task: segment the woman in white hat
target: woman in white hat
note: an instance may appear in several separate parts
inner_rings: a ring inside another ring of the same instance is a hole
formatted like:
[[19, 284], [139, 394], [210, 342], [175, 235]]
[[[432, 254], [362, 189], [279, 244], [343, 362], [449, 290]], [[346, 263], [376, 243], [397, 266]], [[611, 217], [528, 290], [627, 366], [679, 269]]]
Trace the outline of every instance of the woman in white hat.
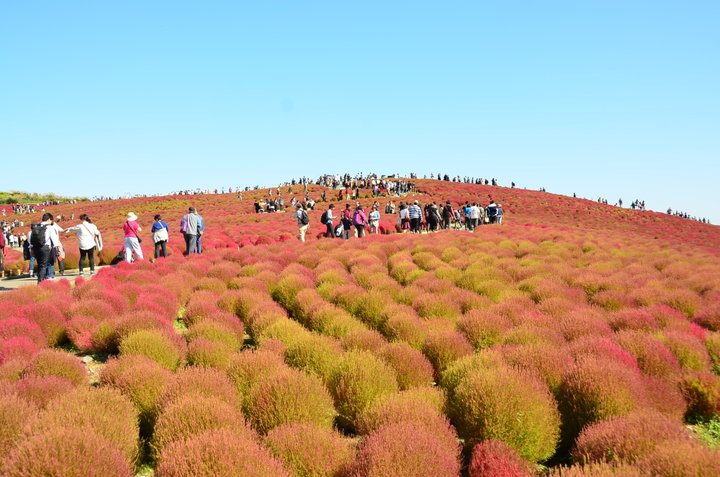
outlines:
[[143, 253], [140, 244], [141, 240], [138, 234], [142, 229], [137, 222], [137, 217], [133, 212], [129, 212], [126, 217], [126, 221], [123, 226], [124, 236], [125, 260], [129, 262], [133, 262], [133, 252], [137, 260], [143, 260]]

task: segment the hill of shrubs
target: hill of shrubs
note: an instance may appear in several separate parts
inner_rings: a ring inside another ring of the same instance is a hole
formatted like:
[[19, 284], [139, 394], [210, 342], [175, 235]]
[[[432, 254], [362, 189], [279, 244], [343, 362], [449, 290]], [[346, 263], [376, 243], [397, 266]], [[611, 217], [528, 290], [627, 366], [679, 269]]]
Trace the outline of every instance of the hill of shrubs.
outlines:
[[177, 234], [169, 258], [104, 268], [93, 280], [53, 281], [0, 294], [0, 475], [128, 476], [152, 470], [157, 477], [235, 475], [264, 476], [524, 476], [545, 473], [560, 476], [720, 476], [720, 453], [688, 425], [712, 430], [720, 410], [720, 237], [717, 227], [650, 212], [627, 210], [541, 192], [419, 180], [420, 194], [409, 199], [461, 202], [493, 198], [504, 205], [505, 224], [482, 226], [474, 232], [453, 230], [417, 235], [395, 233], [396, 216], [383, 217], [381, 235], [346, 241], [321, 238], [320, 209], [311, 213], [311, 238], [304, 245], [294, 238], [297, 225], [287, 214], [253, 214], [252, 202], [268, 190], [236, 195], [183, 196], [83, 204], [82, 209], [59, 206], [54, 214], [87, 213], [96, 220], [112, 253], [120, 246], [119, 227], [127, 210], [137, 213], [143, 226], [159, 211], [174, 225], [190, 204], [199, 208], [207, 223], [204, 254], [184, 258]]

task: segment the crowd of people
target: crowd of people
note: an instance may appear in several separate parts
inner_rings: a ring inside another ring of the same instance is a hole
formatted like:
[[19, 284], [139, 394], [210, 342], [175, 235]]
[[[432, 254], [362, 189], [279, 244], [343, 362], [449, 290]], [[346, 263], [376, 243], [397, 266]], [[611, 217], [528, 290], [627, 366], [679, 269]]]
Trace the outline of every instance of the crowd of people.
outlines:
[[[384, 214], [397, 215], [397, 219], [393, 221], [400, 233], [427, 233], [450, 229], [473, 231], [479, 226], [487, 224], [502, 224], [503, 210], [501, 205], [491, 199], [485, 208], [478, 202], [467, 201], [454, 207], [450, 201], [440, 204], [433, 200], [423, 205], [417, 200], [406, 203], [401, 201], [396, 209], [394, 202], [387, 202]], [[367, 214], [362, 205], [356, 201], [354, 209], [349, 202], [342, 211], [335, 215], [335, 204], [331, 203], [321, 216], [320, 221], [326, 227], [325, 238], [341, 238], [348, 240], [352, 236], [360, 238], [364, 237], [366, 228], [370, 234], [380, 234], [380, 204], [376, 200]], [[307, 212], [309, 208], [299, 201], [295, 206], [296, 210], [292, 217], [298, 224], [299, 239], [304, 242], [310, 220]]]

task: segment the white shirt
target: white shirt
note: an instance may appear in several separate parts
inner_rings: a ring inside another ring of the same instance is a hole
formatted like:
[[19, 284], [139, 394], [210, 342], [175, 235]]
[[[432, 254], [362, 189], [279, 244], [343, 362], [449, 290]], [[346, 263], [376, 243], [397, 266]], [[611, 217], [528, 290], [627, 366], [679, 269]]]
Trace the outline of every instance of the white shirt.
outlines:
[[[47, 225], [46, 230], [45, 237], [44, 246], [52, 247], [56, 247], [60, 245], [60, 240], [58, 234], [58, 228], [62, 229], [58, 226], [56, 224], [52, 224], [48, 222], [41, 222], [42, 225]], [[33, 249], [32, 240], [31, 242], [32, 230], [28, 234], [27, 239], [30, 243], [29, 247]]]
[[100, 234], [97, 228], [94, 224], [83, 221], [82, 223], [73, 227], [67, 229], [66, 232], [77, 232], [79, 247], [82, 250], [88, 250], [96, 246], [95, 237], [100, 235]]
[[479, 219], [480, 215], [480, 210], [478, 206], [471, 206], [470, 209], [470, 213], [469, 215], [471, 219]]

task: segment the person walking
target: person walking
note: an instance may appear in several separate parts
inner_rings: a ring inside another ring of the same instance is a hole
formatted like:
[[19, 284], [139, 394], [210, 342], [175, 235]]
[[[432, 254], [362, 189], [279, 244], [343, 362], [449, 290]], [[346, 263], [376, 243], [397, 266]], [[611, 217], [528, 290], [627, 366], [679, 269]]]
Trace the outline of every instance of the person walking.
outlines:
[[186, 247], [186, 255], [194, 254], [197, 253], [197, 244], [199, 217], [196, 213], [196, 209], [193, 207], [189, 207], [188, 212], [181, 220], [180, 225], [180, 229], [184, 236]]
[[297, 219], [299, 235], [300, 242], [305, 242], [305, 236], [309, 226], [309, 217], [306, 210], [305, 210], [299, 201], [296, 205], [296, 211], [291, 218]]
[[87, 256], [91, 275], [95, 274], [95, 251], [100, 252], [103, 247], [101, 234], [96, 226], [92, 222], [86, 213], [79, 216], [81, 224], [66, 229], [64, 233], [76, 232], [78, 239], [78, 243], [80, 255], [79, 264], [79, 275], [83, 275], [85, 259]]
[[[55, 261], [58, 265], [58, 271], [61, 276], [64, 276], [64, 264], [65, 254], [64, 247], [60, 240], [60, 233], [64, 231], [64, 229], [58, 225], [51, 216], [51, 227], [56, 231], [57, 241], [52, 248], [50, 261], [48, 263], [48, 278], [55, 278]], [[58, 216], [58, 220], [60, 220], [61, 216]]]
[[364, 237], [364, 230], [368, 223], [367, 217], [361, 205], [358, 205], [353, 215], [353, 224], [355, 227], [358, 238]]
[[398, 219], [400, 227], [402, 233], [406, 233], [410, 228], [410, 221], [409, 217], [408, 210], [404, 203], [401, 202], [399, 206], [399, 214]]
[[454, 209], [453, 209], [450, 201], [446, 201], [445, 205], [442, 209], [442, 224], [441, 226], [443, 230], [449, 229], [452, 222], [454, 218]]
[[59, 238], [57, 235], [57, 231], [52, 225], [52, 214], [44, 213], [39, 224], [32, 224], [30, 233], [28, 235], [30, 253], [35, 257], [37, 265], [37, 282], [39, 283], [49, 278], [48, 275], [48, 264], [50, 260], [52, 250], [59, 242]]
[[129, 212], [126, 217], [126, 221], [123, 226], [124, 238], [125, 260], [131, 263], [135, 257], [136, 260], [143, 260], [143, 253], [140, 244], [141, 240], [138, 234], [142, 229], [137, 222], [138, 216], [132, 212]]
[[334, 219], [333, 213], [333, 209], [335, 208], [334, 204], [330, 204], [325, 212], [321, 218], [321, 222], [326, 225], [326, 231], [325, 236], [328, 238], [335, 238], [333, 219]]
[[[4, 272], [4, 262], [7, 251], [6, 248], [6, 242], [4, 234], [0, 234], [0, 277]], [[3, 211], [4, 213], [4, 208]]]
[[369, 221], [370, 227], [369, 232], [372, 234], [379, 234], [379, 229], [380, 213], [377, 205], [374, 205], [369, 215]]
[[345, 240], [349, 240], [352, 227], [352, 219], [353, 215], [350, 204], [348, 203], [343, 211], [341, 218], [342, 223], [343, 227], [343, 237]]
[[422, 219], [422, 210], [419, 205], [419, 203], [416, 199], [413, 204], [409, 206], [408, 210], [408, 214], [410, 219], [410, 229], [412, 233], [420, 233], [420, 227]]
[[167, 259], [167, 243], [169, 239], [169, 228], [166, 222], [162, 220], [162, 216], [158, 214], [154, 216], [154, 222], [151, 231], [155, 248], [154, 251], [154, 259], [157, 259], [161, 256]]

